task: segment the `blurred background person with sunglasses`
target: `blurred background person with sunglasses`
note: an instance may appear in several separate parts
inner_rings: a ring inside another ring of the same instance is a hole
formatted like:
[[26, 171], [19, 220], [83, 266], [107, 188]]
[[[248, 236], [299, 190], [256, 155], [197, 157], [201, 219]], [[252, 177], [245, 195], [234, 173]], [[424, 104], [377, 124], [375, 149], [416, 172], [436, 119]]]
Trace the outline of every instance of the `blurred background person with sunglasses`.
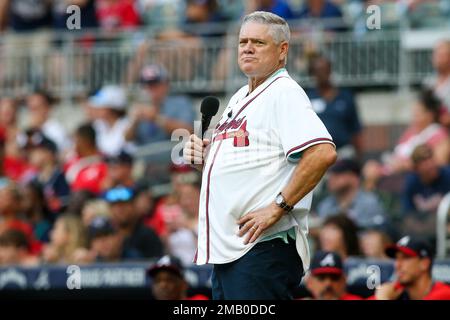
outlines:
[[136, 202], [134, 201], [136, 194], [134, 190], [128, 187], [121, 186], [117, 186], [106, 191], [103, 198], [109, 203], [111, 212], [111, 221], [114, 227], [118, 229], [118, 233], [123, 237], [123, 250], [134, 250], [138, 251], [142, 258], [158, 258], [162, 256], [164, 248], [161, 241], [155, 231], [145, 225], [141, 216], [136, 208]]

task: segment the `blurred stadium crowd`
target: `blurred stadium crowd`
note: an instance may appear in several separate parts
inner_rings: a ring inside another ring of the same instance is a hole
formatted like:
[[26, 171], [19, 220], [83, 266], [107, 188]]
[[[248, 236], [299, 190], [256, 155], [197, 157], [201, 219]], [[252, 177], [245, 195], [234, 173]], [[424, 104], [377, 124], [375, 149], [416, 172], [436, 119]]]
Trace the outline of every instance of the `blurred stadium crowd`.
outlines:
[[[68, 131], [73, 125], [58, 121], [53, 115], [61, 96], [55, 95], [55, 88], [41, 85], [42, 78], [33, 78], [26, 92], [10, 94], [0, 86], [0, 266], [18, 265], [69, 264], [150, 260], [169, 254], [189, 266], [195, 253], [200, 185], [200, 174], [186, 165], [175, 165], [167, 159], [137, 158], [136, 153], [142, 146], [169, 141], [172, 132], [180, 127], [192, 133], [194, 121], [197, 117], [192, 94], [171, 91], [172, 70], [163, 64], [172, 56], [172, 47], [158, 64], [146, 62], [144, 56], [149, 44], [139, 39], [135, 59], [128, 61], [127, 76], [123, 82], [98, 78], [90, 90], [79, 95], [74, 113], [82, 113], [83, 123]], [[306, 68], [313, 81], [307, 92], [313, 106], [333, 137], [339, 152], [339, 159], [316, 191], [310, 221], [311, 249], [338, 253], [343, 260], [355, 256], [379, 260], [386, 260], [385, 248], [406, 234], [424, 238], [434, 246], [436, 242], [436, 212], [444, 196], [450, 192], [450, 41], [441, 41], [434, 47], [431, 59], [433, 74], [420, 85], [415, 103], [410, 106], [411, 120], [392, 150], [368, 156], [362, 137], [365, 126], [361, 119], [353, 92], [333, 82], [333, 65], [331, 59], [319, 52], [309, 55]], [[154, 28], [158, 38], [169, 42], [178, 39], [195, 42], [188, 56], [210, 36], [226, 38], [226, 22], [237, 22], [245, 13], [259, 9], [273, 12], [289, 20], [302, 31], [302, 19], [333, 19], [322, 28], [331, 34], [348, 31], [358, 34], [366, 33], [365, 8], [372, 4], [379, 5], [386, 23], [383, 27], [396, 29], [406, 20], [411, 28], [450, 26], [450, 2], [445, 0], [294, 0], [290, 1], [272, 0], [237, 1], [229, 0], [68, 0], [64, 1], [28, 0], [0, 1], [0, 27], [3, 31], [0, 58], [22, 50], [41, 50], [50, 43], [58, 47], [65, 36], [68, 5], [75, 4], [81, 7], [80, 46], [93, 46], [99, 33], [112, 46], [121, 44], [117, 34], [126, 31], [128, 38], [138, 37], [142, 28]], [[0, 83], [11, 85], [16, 79], [12, 75], [22, 72], [20, 66], [0, 61]], [[234, 61], [228, 57], [219, 55], [215, 64], [225, 69]], [[48, 29], [64, 32], [54, 40], [48, 37]], [[219, 28], [202, 28], [197, 23], [219, 23]], [[51, 70], [60, 73], [59, 61], [55, 55]], [[131, 82], [138, 90], [128, 90]], [[161, 191], [160, 185], [171, 186]]]

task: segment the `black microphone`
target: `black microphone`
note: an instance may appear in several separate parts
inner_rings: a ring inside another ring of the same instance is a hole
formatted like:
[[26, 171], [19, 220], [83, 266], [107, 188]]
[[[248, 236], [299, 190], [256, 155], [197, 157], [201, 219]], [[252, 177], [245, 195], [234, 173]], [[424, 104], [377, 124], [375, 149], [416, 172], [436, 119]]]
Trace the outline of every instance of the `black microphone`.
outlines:
[[210, 124], [212, 117], [215, 116], [218, 111], [220, 102], [219, 102], [218, 98], [212, 96], [208, 96], [203, 99], [201, 103], [200, 111], [202, 114], [201, 123], [202, 121], [202, 136], [201, 136], [203, 139], [204, 134], [208, 128]]

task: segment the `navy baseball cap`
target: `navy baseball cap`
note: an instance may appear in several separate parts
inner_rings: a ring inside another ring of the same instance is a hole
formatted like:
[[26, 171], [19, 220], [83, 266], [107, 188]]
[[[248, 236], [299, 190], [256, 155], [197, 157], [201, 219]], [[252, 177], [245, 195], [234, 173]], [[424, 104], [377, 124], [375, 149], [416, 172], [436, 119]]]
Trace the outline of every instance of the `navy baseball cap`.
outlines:
[[147, 273], [151, 278], [155, 277], [158, 272], [163, 271], [168, 271], [182, 278], [184, 277], [184, 273], [182, 264], [180, 260], [175, 257], [167, 255], [165, 255], [149, 268], [147, 269]]
[[106, 191], [103, 196], [104, 200], [110, 203], [124, 202], [128, 202], [134, 199], [135, 195], [135, 193], [134, 189], [127, 187], [121, 186], [117, 186]]
[[359, 165], [356, 161], [348, 159], [341, 159], [343, 160], [339, 160], [328, 170], [333, 173], [338, 173], [351, 172], [357, 174], [355, 175], [360, 175], [361, 170]]
[[93, 239], [98, 237], [110, 235], [115, 233], [116, 231], [109, 218], [104, 216], [99, 216], [94, 218], [91, 222], [88, 227], [88, 234], [90, 239]]
[[105, 158], [105, 162], [106, 162], [109, 164], [127, 164], [132, 165], [133, 163], [133, 157], [128, 153], [122, 150], [118, 155], [113, 156], [109, 156]]
[[310, 270], [311, 274], [315, 275], [326, 274], [330, 274], [343, 275], [344, 271], [343, 265], [341, 257], [337, 253], [329, 251], [318, 251], [314, 256], [311, 263]]
[[160, 65], [156, 64], [152, 64], [150, 65], [144, 66], [142, 70], [141, 69], [140, 79], [140, 83], [146, 85], [150, 85], [168, 81], [169, 77], [168, 78], [168, 73], [164, 67]]
[[400, 239], [396, 244], [390, 245], [386, 247], [385, 252], [388, 257], [395, 258], [397, 252], [401, 252], [408, 256], [415, 257], [428, 258], [432, 259], [433, 257], [432, 249], [431, 248], [427, 241], [418, 238], [414, 238], [408, 235]]
[[30, 150], [36, 148], [42, 148], [50, 151], [54, 153], [58, 152], [56, 143], [44, 135], [41, 131], [33, 129], [29, 129], [23, 133], [22, 133], [17, 136], [17, 142], [20, 147], [24, 149]]

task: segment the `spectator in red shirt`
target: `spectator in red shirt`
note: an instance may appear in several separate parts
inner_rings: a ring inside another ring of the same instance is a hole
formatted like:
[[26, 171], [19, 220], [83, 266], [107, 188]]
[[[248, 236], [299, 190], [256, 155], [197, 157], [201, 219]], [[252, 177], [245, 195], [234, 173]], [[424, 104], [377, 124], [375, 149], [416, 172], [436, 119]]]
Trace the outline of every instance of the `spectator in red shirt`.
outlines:
[[104, 161], [102, 156], [97, 148], [96, 141], [96, 132], [90, 124], [83, 124], [75, 131], [75, 151], [77, 155], [74, 159], [70, 160], [65, 166], [65, 177], [70, 186], [72, 191], [88, 191], [97, 194], [101, 192], [101, 183], [106, 176], [107, 172], [107, 165]]
[[428, 243], [422, 239], [405, 236], [395, 244], [387, 247], [385, 251], [388, 256], [395, 259], [395, 272], [398, 280], [394, 282], [385, 283], [377, 289], [374, 296], [368, 299], [385, 300], [450, 300], [450, 286], [440, 282], [434, 282], [432, 278], [433, 253]]
[[310, 269], [310, 274], [305, 278], [307, 288], [310, 292], [313, 299], [318, 300], [362, 300], [361, 297], [346, 292], [346, 278], [344, 271], [341, 257], [337, 253], [328, 251], [318, 251], [313, 258]]
[[135, 6], [134, 1], [130, 0], [97, 0], [97, 17], [101, 28], [102, 28], [108, 31], [127, 28], [128, 29], [133, 28], [139, 26], [140, 22], [139, 16], [136, 10]]
[[169, 256], [164, 256], [155, 264], [150, 267], [147, 271], [148, 276], [151, 278], [151, 287], [153, 295], [156, 300], [209, 300], [206, 296], [199, 294], [189, 297], [187, 297], [188, 284], [186, 280], [185, 280], [183, 268], [181, 262], [176, 258]]

